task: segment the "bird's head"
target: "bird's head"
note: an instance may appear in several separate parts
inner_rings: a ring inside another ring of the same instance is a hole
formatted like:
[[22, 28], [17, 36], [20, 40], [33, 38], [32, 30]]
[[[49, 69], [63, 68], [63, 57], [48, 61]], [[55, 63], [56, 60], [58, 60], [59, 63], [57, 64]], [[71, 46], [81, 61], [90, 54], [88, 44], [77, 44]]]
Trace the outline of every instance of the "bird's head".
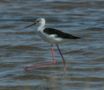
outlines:
[[34, 25], [42, 26], [40, 25], [44, 26], [45, 24], [45, 19], [43, 18], [39, 18], [37, 19], [33, 22], [34, 23], [23, 28], [28, 28]]

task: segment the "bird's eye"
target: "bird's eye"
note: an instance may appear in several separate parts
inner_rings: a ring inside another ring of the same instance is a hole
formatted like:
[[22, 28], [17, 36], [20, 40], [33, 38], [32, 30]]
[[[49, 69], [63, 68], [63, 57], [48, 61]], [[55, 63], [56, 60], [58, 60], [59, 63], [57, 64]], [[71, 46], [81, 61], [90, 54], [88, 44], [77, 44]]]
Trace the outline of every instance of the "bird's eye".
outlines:
[[37, 23], [39, 23], [39, 20], [37, 20]]

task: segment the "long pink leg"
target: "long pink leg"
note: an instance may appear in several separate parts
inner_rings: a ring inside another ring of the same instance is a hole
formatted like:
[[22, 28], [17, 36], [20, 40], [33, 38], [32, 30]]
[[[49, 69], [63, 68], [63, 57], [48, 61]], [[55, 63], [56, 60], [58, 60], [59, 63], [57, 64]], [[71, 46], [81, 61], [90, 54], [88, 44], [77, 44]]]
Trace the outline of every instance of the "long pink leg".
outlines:
[[61, 56], [64, 66], [65, 68], [66, 64], [66, 63], [62, 53], [58, 45], [56, 45], [59, 52]]
[[52, 44], [51, 49], [51, 53], [53, 61], [53, 64], [57, 64], [57, 62], [55, 58], [55, 52]]
[[57, 62], [55, 58], [55, 52], [52, 44], [51, 49], [51, 53], [53, 61], [54, 62], [40, 62], [36, 64], [34, 64], [30, 66], [25, 67], [24, 69], [30, 71], [34, 68], [39, 68], [46, 67], [53, 64], [57, 64]]

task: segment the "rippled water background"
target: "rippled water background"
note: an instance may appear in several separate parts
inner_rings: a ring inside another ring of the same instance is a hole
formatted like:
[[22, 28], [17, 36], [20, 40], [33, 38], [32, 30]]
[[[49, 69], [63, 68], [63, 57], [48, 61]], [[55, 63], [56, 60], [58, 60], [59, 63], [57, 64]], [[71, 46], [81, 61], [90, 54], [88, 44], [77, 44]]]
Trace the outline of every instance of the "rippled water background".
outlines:
[[[102, 0], [39, 0], [1, 0], [0, 3], [0, 90], [104, 90], [104, 1]], [[41, 39], [36, 33], [36, 27], [32, 27], [27, 29], [22, 29], [23, 27], [28, 25], [32, 23], [33, 22], [26, 22], [18, 21], [18, 19], [36, 18], [38, 17], [42, 17], [46, 18], [48, 27], [53, 27], [61, 30], [81, 37], [81, 39], [77, 41], [70, 41], [59, 46], [61, 47], [61, 48], [67, 63], [68, 69], [64, 71], [61, 59], [57, 51], [56, 56], [59, 63], [59, 64], [54, 66], [38, 69], [34, 69], [30, 72], [24, 71], [24, 67], [28, 65], [35, 64], [41, 61], [51, 61], [50, 53], [50, 45], [41, 40]], [[15, 20], [14, 21], [10, 20], [8, 21], [7, 19], [17, 19], [17, 21]]]

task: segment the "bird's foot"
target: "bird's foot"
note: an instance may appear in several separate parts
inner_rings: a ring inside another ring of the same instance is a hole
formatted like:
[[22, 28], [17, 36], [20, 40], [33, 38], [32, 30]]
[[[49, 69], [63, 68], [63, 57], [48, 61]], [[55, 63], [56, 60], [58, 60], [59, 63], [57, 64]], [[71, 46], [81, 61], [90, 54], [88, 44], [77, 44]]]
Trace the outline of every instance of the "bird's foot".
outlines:
[[58, 62], [55, 60], [53, 60], [53, 64], [57, 64]]
[[55, 61], [53, 62], [42, 62], [35, 64], [29, 65], [31, 66], [27, 66], [23, 69], [26, 71], [30, 71], [34, 69], [37, 69], [47, 67], [51, 65], [57, 64], [57, 62]]

